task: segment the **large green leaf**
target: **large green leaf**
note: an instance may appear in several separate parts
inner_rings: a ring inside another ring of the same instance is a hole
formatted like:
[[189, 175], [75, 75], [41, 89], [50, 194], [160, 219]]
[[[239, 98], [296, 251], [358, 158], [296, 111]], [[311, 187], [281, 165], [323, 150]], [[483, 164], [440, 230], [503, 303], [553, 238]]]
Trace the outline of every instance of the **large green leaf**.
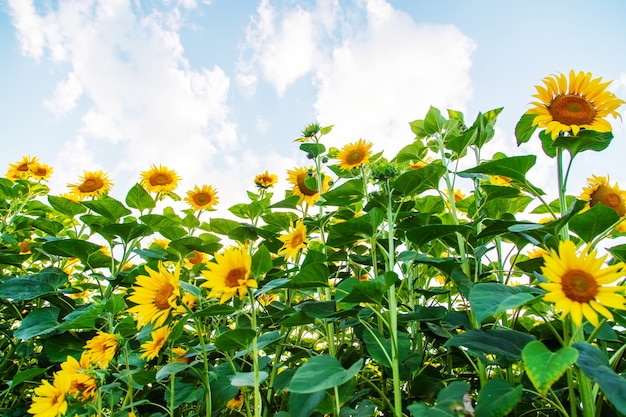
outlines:
[[256, 330], [242, 328], [228, 331], [219, 335], [215, 341], [215, 346], [220, 350], [227, 351], [229, 350], [246, 349], [256, 336]]
[[121, 218], [132, 213], [126, 206], [117, 200], [108, 196], [106, 196], [99, 199], [89, 200], [82, 201], [82, 204], [90, 209], [95, 213], [99, 214], [113, 222], [117, 222]]
[[354, 376], [362, 367], [364, 360], [361, 358], [348, 369], [344, 369], [336, 358], [326, 355], [320, 355], [311, 358], [297, 369], [289, 385], [289, 391], [293, 393], [308, 394], [338, 386], [346, 382]]
[[394, 190], [405, 196], [409, 196], [416, 195], [428, 190], [435, 190], [439, 189], [439, 183], [446, 170], [445, 166], [438, 164], [431, 164], [419, 169], [408, 171], [400, 175], [394, 182], [393, 186]]
[[[462, 381], [454, 381], [438, 393], [437, 398], [436, 405], [432, 408], [420, 403], [414, 403], [408, 406], [407, 408], [413, 417], [458, 417], [464, 415], [474, 415], [471, 411], [466, 409], [464, 399], [470, 387], [469, 383]], [[465, 410], [470, 414], [464, 414]]]
[[137, 183], [130, 189], [126, 196], [125, 202], [129, 207], [137, 209], [141, 212], [144, 210], [155, 208], [156, 204], [154, 200], [150, 195], [144, 188], [144, 187]]
[[481, 357], [487, 354], [491, 354], [500, 356], [510, 361], [517, 361], [521, 359], [522, 350], [525, 345], [536, 340], [533, 336], [523, 332], [507, 329], [494, 329], [485, 331], [477, 329], [471, 329], [454, 336], [444, 344], [445, 347], [460, 346], [467, 348], [469, 352]]
[[596, 382], [600, 387], [611, 404], [621, 413], [626, 415], [626, 379], [622, 376], [618, 375], [611, 367], [605, 354], [596, 347], [586, 342], [579, 342], [572, 345], [578, 352], [578, 358], [576, 363], [586, 376]]
[[459, 175], [464, 176], [464, 174], [480, 174], [504, 176], [522, 183], [526, 183], [526, 174], [536, 163], [536, 155], [524, 155], [522, 156], [515, 156], [496, 159], [484, 162], [473, 168], [462, 171]]
[[424, 120], [424, 128], [425, 132], [429, 135], [433, 135], [441, 131], [445, 124], [447, 120], [442, 115], [440, 110], [435, 107], [431, 106], [430, 107]]
[[532, 341], [525, 346], [522, 352], [522, 356], [527, 374], [529, 378], [539, 393], [544, 396], [555, 382], [567, 371], [576, 360], [578, 356], [577, 350], [572, 347], [563, 347], [555, 352], [550, 351], [541, 341]]
[[463, 225], [433, 224], [434, 225], [426, 225], [409, 230], [406, 234], [407, 237], [411, 242], [420, 247], [436, 239], [440, 239], [453, 234], [459, 233], [467, 239], [471, 235], [475, 232], [471, 226]]
[[[390, 338], [385, 338], [376, 328], [366, 328], [363, 332], [363, 339], [366, 345], [366, 347], [372, 358], [384, 366], [389, 368], [393, 365], [391, 364], [392, 352], [392, 342]], [[398, 358], [401, 363], [408, 355], [411, 349], [411, 341], [407, 333], [398, 333]]]
[[322, 195], [322, 205], [329, 206], [346, 206], [362, 200], [364, 193], [364, 185], [362, 179], [353, 179], [343, 183], [337, 187], [333, 188]]
[[619, 216], [615, 210], [600, 203], [601, 204], [596, 204], [589, 210], [579, 213], [570, 220], [570, 229], [579, 236], [586, 242], [591, 242], [598, 236], [609, 229], [614, 224], [619, 220]]
[[295, 289], [325, 287], [329, 286], [328, 281], [330, 274], [327, 266], [322, 263], [313, 263], [307, 265], [300, 270], [300, 272], [293, 276], [286, 286], [286, 287]]
[[589, 150], [596, 151], [601, 151], [607, 148], [610, 144], [613, 138], [612, 132], [599, 132], [591, 130], [582, 130], [575, 136], [570, 136], [558, 137], [554, 142], [554, 146], [567, 149], [573, 159], [578, 153]]
[[528, 141], [532, 136], [536, 129], [536, 126], [533, 126], [533, 122], [536, 116], [535, 114], [524, 114], [520, 119], [516, 125], [515, 130], [515, 134], [517, 141], [518, 146]]
[[55, 332], [55, 328], [58, 323], [58, 317], [60, 310], [55, 307], [45, 307], [40, 309], [30, 312], [23, 320], [19, 328], [14, 333], [14, 337], [25, 341], [35, 337], [44, 335]]
[[53, 294], [67, 282], [68, 278], [67, 274], [60, 269], [49, 267], [36, 274], [28, 275], [23, 277], [11, 278], [4, 281], [0, 284], [0, 298], [8, 299], [18, 301], [29, 300], [46, 295]]
[[118, 236], [123, 242], [128, 243], [137, 238], [150, 235], [153, 233], [151, 228], [144, 224], [140, 224], [136, 222], [129, 222], [125, 223], [120, 223], [105, 225], [98, 232], [104, 235]]
[[66, 215], [69, 217], [73, 217], [79, 214], [83, 214], [87, 210], [85, 206], [81, 204], [62, 197], [48, 195], [48, 201], [53, 208], [57, 211]]
[[345, 303], [373, 303], [377, 304], [381, 303], [382, 298], [387, 290], [398, 280], [397, 273], [389, 271], [372, 279], [361, 282], [356, 279], [347, 279], [343, 281], [338, 285], [337, 293], [337, 301]]
[[507, 310], [511, 309], [515, 309], [538, 297], [532, 293], [530, 288], [522, 286], [509, 286], [498, 283], [477, 283], [470, 289], [469, 298], [470, 302], [477, 321], [480, 323], [490, 316], [494, 316]]
[[513, 410], [522, 398], [523, 386], [519, 385], [514, 388], [505, 380], [501, 378], [494, 378], [487, 382], [481, 389], [479, 394], [475, 411], [477, 416], [484, 417], [503, 417]]

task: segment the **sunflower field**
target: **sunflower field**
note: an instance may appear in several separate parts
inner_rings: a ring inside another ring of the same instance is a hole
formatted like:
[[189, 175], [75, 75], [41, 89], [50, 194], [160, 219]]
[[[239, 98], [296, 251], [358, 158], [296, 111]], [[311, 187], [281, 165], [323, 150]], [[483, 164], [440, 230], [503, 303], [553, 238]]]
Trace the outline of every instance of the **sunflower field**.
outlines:
[[481, 113], [470, 123], [460, 111], [431, 108], [423, 118], [408, 123], [414, 138], [390, 160], [364, 138], [336, 149], [323, 144], [333, 126], [307, 125], [295, 143], [311, 163], [288, 171], [289, 190], [283, 196], [273, 195], [278, 175], [267, 171], [256, 176], [242, 202], [229, 208], [229, 218], [214, 216], [220, 190], [204, 183], [178, 195], [179, 176], [169, 167], [153, 164], [121, 200], [109, 196], [114, 181], [103, 171], [85, 172], [64, 195], [52, 195], [46, 183], [53, 169], [31, 155], [11, 165], [0, 186], [0, 414], [7, 417], [112, 416], [197, 416], [240, 415], [248, 417], [491, 416], [626, 416], [626, 297], [626, 244], [620, 242], [626, 233], [626, 193], [607, 176], [590, 176], [587, 187], [568, 193], [568, 176], [578, 154], [606, 150], [614, 139], [608, 117], [619, 118], [618, 108], [626, 103], [607, 90], [609, 83], [584, 71], [546, 76], [516, 127], [517, 146], [538, 139], [554, 167], [558, 195], [549, 196], [527, 178], [537, 161], [537, 155], [486, 155], [481, 151], [492, 138], [500, 108]]

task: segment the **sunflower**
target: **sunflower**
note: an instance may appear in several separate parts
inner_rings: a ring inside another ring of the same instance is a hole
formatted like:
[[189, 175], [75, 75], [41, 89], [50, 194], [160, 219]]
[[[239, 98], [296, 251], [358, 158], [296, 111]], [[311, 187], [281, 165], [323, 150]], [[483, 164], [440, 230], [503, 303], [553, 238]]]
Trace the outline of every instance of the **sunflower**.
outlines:
[[52, 174], [53, 168], [48, 165], [43, 163], [35, 162], [29, 165], [29, 169], [32, 177], [39, 180], [45, 180], [49, 179]]
[[175, 347], [171, 349], [171, 351], [170, 362], [174, 362], [189, 363], [189, 357], [186, 357], [188, 350], [184, 348], [180, 347]]
[[70, 193], [76, 196], [80, 200], [89, 197], [93, 197], [97, 198], [107, 194], [111, 189], [113, 184], [108, 177], [108, 174], [101, 170], [96, 171], [85, 171], [82, 177], [80, 178], [78, 183], [70, 184], [66, 185], [70, 188]]
[[231, 399], [227, 402], [226, 407], [232, 410], [241, 410], [244, 404], [244, 399], [243, 394], [240, 389], [237, 394]]
[[31, 406], [28, 410], [28, 413], [32, 414], [36, 417], [58, 417], [65, 414], [68, 407], [67, 398], [66, 398], [71, 386], [71, 379], [67, 374], [58, 372], [55, 375], [52, 385], [47, 380], [42, 380], [42, 384], [35, 388]]
[[38, 158], [35, 156], [31, 158], [30, 155], [26, 155], [18, 162], [13, 164], [9, 164], [9, 168], [7, 172], [6, 177], [12, 180], [19, 179], [24, 179], [29, 178], [32, 174], [31, 170], [31, 166], [39, 163]]
[[343, 170], [349, 170], [360, 166], [368, 162], [373, 144], [360, 138], [357, 142], [349, 143], [342, 148], [336, 156], [339, 161], [339, 167]]
[[588, 186], [583, 189], [580, 199], [588, 201], [588, 208], [592, 207], [599, 203], [600, 203], [616, 211], [616, 213], [622, 218], [626, 213], [626, 191], [620, 190], [617, 183], [613, 186], [610, 185], [608, 175], [607, 177], [591, 175], [593, 176], [587, 179]]
[[278, 178], [276, 174], [271, 174], [266, 170], [264, 173], [256, 175], [254, 179], [254, 182], [256, 186], [262, 189], [266, 189], [271, 187], [278, 182]]
[[220, 297], [220, 304], [225, 302], [233, 297], [238, 293], [241, 300], [246, 294], [249, 287], [254, 288], [258, 286], [255, 280], [250, 278], [251, 268], [251, 256], [244, 248], [238, 247], [232, 247], [227, 249], [222, 253], [215, 254], [215, 261], [207, 264], [208, 269], [201, 272], [207, 281], [201, 284], [202, 287], [211, 288], [208, 298]]
[[117, 351], [118, 345], [118, 338], [116, 335], [98, 331], [97, 335], [91, 339], [87, 341], [84, 347], [84, 357], [90, 362], [88, 363], [97, 365], [102, 369], [106, 368], [111, 360], [113, 359]]
[[612, 128], [606, 118], [610, 115], [616, 118], [621, 116], [616, 110], [625, 102], [606, 90], [612, 81], [602, 83], [602, 77], [593, 79], [590, 72], [576, 72], [571, 70], [568, 77], [562, 74], [548, 76], [543, 79], [544, 86], [536, 86], [537, 94], [532, 95], [540, 101], [530, 103], [535, 106], [526, 112], [526, 114], [536, 115], [531, 125], [544, 129], [554, 140], [561, 132], [571, 132], [575, 137], [582, 128], [601, 132], [611, 132]]
[[431, 157], [426, 157], [416, 162], [411, 160], [409, 163], [409, 167], [412, 169], [419, 169], [423, 168], [427, 166], [433, 162], [433, 158]]
[[626, 265], [619, 263], [602, 268], [606, 255], [596, 259], [597, 251], [590, 251], [589, 247], [584, 248], [578, 257], [575, 245], [572, 241], [567, 240], [559, 243], [558, 253], [552, 248], [549, 254], [543, 256], [544, 264], [541, 268], [543, 275], [550, 282], [538, 284], [544, 289], [548, 291], [544, 296], [545, 301], [555, 303], [555, 307], [563, 312], [561, 317], [562, 319], [569, 314], [576, 325], [581, 326], [583, 317], [595, 326], [600, 326], [596, 312], [609, 319], [614, 318], [606, 307], [618, 309], [626, 309], [626, 299], [617, 293], [625, 289], [619, 286], [605, 286], [614, 282], [624, 275], [623, 269]]
[[158, 356], [158, 355], [165, 345], [170, 334], [171, 330], [168, 326], [163, 326], [151, 332], [151, 340], [141, 344], [140, 348], [142, 352], [144, 352], [141, 356], [142, 359], [150, 360]]
[[195, 250], [193, 250], [190, 255], [191, 256], [186, 257], [184, 261], [185, 266], [190, 269], [194, 267], [195, 265], [203, 263], [207, 261], [208, 257], [205, 253]]
[[137, 327], [140, 328], [152, 321], [158, 327], [162, 326], [169, 316], [171, 311], [177, 307], [181, 285], [179, 281], [180, 270], [178, 264], [173, 274], [162, 264], [164, 263], [159, 262], [157, 271], [145, 266], [148, 275], [141, 275], [137, 276], [136, 283], [132, 288], [133, 292], [127, 299], [137, 305], [127, 310], [130, 313], [136, 314], [137, 323]]
[[[318, 190], [313, 190], [308, 187], [305, 182], [306, 178], [314, 176], [313, 171], [313, 167], [308, 168], [304, 167], [299, 167], [292, 170], [288, 170], [289, 180], [293, 185], [292, 194], [299, 196], [299, 204], [304, 201], [311, 206], [315, 204], [320, 198]], [[326, 192], [330, 186], [331, 178], [328, 176], [322, 173], [322, 193]]]
[[170, 192], [177, 188], [178, 183], [181, 179], [176, 173], [176, 172], [161, 165], [158, 168], [155, 164], [150, 169], [141, 173], [142, 180], [141, 181], [141, 185], [145, 187], [148, 192], [153, 192], [157, 193]]
[[212, 186], [204, 185], [200, 188], [194, 185], [194, 189], [187, 192], [187, 197], [184, 198], [195, 211], [203, 210], [210, 210], [217, 204], [219, 200], [217, 196], [217, 192]]
[[66, 373], [71, 382], [69, 393], [75, 397], [84, 400], [95, 397], [97, 382], [93, 374], [90, 373], [90, 364], [88, 358], [84, 355], [82, 355], [80, 361], [71, 356], [67, 356], [67, 360], [61, 364], [61, 371], [58, 373]]
[[295, 260], [296, 257], [300, 250], [306, 248], [308, 243], [306, 226], [304, 225], [303, 220], [299, 220], [294, 228], [292, 222], [288, 233], [283, 236], [279, 237], [279, 240], [283, 242], [283, 247], [278, 251], [278, 255], [285, 255], [285, 260]]

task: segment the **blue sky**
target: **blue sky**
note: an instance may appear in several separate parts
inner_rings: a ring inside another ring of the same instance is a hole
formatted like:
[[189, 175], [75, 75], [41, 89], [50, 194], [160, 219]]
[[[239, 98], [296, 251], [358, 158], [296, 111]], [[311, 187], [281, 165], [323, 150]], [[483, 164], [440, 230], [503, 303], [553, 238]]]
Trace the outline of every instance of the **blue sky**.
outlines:
[[[194, 185], [211, 184], [219, 191], [221, 210], [246, 199], [245, 190], [253, 190], [252, 178], [267, 169], [280, 177], [279, 195], [286, 186], [287, 170], [308, 163], [293, 141], [305, 125], [315, 121], [336, 126], [325, 143], [338, 147], [363, 137], [389, 157], [413, 139], [407, 122], [424, 117], [429, 105], [463, 111], [470, 123], [478, 112], [504, 106], [493, 142], [483, 155], [487, 159], [497, 150], [511, 155], [541, 152], [537, 139], [519, 148], [515, 144], [514, 127], [543, 77], [572, 69], [586, 71], [614, 82], [609, 89], [626, 100], [626, 25], [626, 2], [619, 0], [534, 0], [514, 2], [495, 0], [330, 0], [308, 1], [268, 0], [169, 0], [157, 1], [120, 0], [0, 0], [0, 137], [3, 145], [0, 168], [31, 154], [55, 168], [50, 183], [53, 192], [61, 193], [86, 170], [105, 169], [115, 183], [113, 195], [121, 198], [151, 164], [162, 164], [177, 171], [182, 178], [179, 195]], [[615, 138], [607, 152], [582, 154], [575, 164], [569, 192], [579, 194], [589, 175], [610, 175], [611, 180], [626, 186], [626, 171], [621, 168], [626, 148], [626, 128], [619, 120], [614, 123]], [[532, 180], [547, 191], [553, 190], [554, 162], [542, 159], [531, 173]]]

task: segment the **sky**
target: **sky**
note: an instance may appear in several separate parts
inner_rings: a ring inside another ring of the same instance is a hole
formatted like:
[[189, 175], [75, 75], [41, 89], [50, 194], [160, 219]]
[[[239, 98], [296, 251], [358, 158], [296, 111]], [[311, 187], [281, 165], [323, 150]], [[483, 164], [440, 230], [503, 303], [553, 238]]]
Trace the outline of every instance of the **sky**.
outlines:
[[[76, 182], [84, 171], [105, 170], [115, 184], [110, 195], [121, 199], [151, 165], [162, 165], [175, 170], [182, 179], [177, 193], [182, 196], [195, 185], [213, 185], [220, 199], [219, 212], [247, 200], [246, 191], [254, 191], [253, 176], [267, 170], [279, 176], [276, 199], [288, 188], [287, 169], [311, 164], [293, 141], [307, 124], [335, 125], [324, 144], [339, 147], [362, 138], [390, 158], [414, 139], [408, 123], [424, 117], [430, 106], [462, 111], [470, 124], [478, 113], [501, 107], [495, 137], [482, 154], [487, 160], [497, 151], [508, 155], [541, 154], [538, 137], [518, 148], [514, 134], [515, 124], [528, 108], [537, 85], [550, 74], [584, 71], [603, 78], [617, 96], [626, 100], [626, 2], [619, 0], [537, 0], [515, 1], [487, 0], [203, 0], [0, 0], [0, 170], [30, 154], [55, 169], [49, 184], [53, 194], [65, 193], [68, 183]], [[612, 182], [626, 185], [623, 157], [626, 153], [626, 129], [622, 121], [611, 119], [615, 137], [607, 152], [585, 152], [575, 161], [567, 192], [578, 196], [590, 175], [609, 175]], [[549, 193], [556, 193], [555, 161], [542, 157], [529, 174], [531, 181]]]

